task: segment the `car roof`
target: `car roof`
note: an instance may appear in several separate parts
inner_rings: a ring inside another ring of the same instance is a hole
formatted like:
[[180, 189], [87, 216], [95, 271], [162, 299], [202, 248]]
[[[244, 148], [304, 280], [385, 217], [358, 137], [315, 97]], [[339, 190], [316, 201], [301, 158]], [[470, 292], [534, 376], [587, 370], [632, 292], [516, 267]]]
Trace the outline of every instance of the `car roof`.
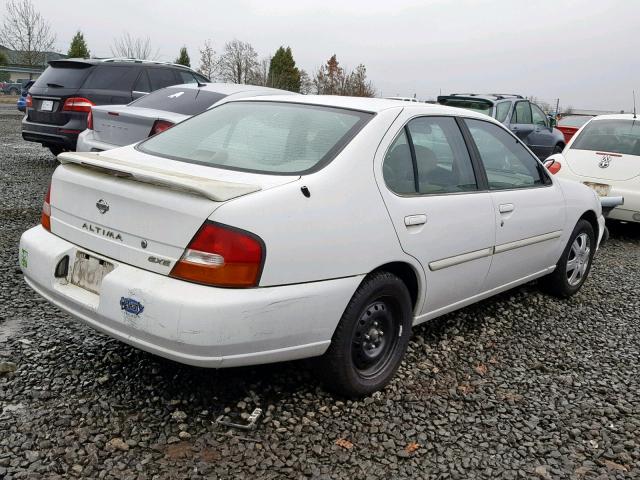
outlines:
[[438, 96], [438, 102], [441, 98], [444, 99], [458, 98], [463, 99], [479, 99], [494, 102], [502, 100], [523, 99], [525, 98], [518, 94], [492, 93], [483, 94], [469, 93], [454, 93], [449, 95], [444, 95]]
[[214, 92], [226, 95], [229, 95], [241, 92], [267, 92], [275, 94], [282, 94], [299, 95], [294, 92], [288, 92], [285, 90], [247, 84], [219, 83], [213, 82], [210, 82], [199, 85], [196, 83], [189, 83], [169, 86], [162, 90], [171, 89], [179, 89], [183, 90], [188, 89], [197, 89], [203, 91], [207, 91]]
[[230, 102], [242, 101], [259, 101], [284, 102], [341, 108], [376, 113], [389, 109], [409, 109], [414, 110], [418, 113], [423, 113], [429, 115], [454, 115], [468, 117], [472, 117], [490, 121], [500, 124], [498, 122], [484, 114], [465, 109], [436, 104], [431, 104], [381, 98], [359, 97], [324, 95], [272, 95], [270, 96], [250, 97], [234, 100], [230, 100]]
[[606, 120], [635, 120], [640, 122], [640, 117], [635, 118], [633, 113], [629, 113], [627, 114], [615, 114], [599, 115], [592, 118], [591, 121]]

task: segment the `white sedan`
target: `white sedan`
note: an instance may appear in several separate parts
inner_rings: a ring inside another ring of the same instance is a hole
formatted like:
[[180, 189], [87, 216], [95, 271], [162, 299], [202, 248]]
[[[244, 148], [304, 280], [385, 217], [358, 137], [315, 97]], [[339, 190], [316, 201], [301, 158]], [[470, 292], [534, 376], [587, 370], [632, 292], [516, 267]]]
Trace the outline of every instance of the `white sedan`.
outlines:
[[615, 208], [608, 214], [608, 218], [624, 221], [640, 222], [640, 119], [632, 114], [601, 115], [588, 121], [572, 138], [562, 153], [550, 156], [546, 161], [551, 171], [557, 176], [581, 182], [595, 190], [605, 200], [623, 197], [625, 203]]
[[538, 278], [543, 289], [563, 297], [575, 294], [585, 281], [605, 228], [599, 202], [592, 190], [580, 184], [552, 177], [533, 154], [496, 120], [467, 110], [389, 100], [323, 96], [281, 96], [229, 101], [138, 144], [101, 153], [62, 153], [44, 203], [41, 224], [22, 234], [19, 259], [27, 284], [55, 305], [98, 330], [133, 346], [187, 364], [218, 368], [317, 357], [318, 372], [330, 389], [348, 396], [364, 395], [381, 388], [392, 379], [406, 349], [413, 326]]

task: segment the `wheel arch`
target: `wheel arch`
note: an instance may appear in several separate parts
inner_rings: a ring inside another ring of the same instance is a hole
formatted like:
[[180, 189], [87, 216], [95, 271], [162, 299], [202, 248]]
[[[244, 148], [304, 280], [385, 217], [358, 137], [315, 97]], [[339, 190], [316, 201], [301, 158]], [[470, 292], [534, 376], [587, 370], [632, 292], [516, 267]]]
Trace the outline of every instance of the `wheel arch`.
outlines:
[[588, 210], [582, 214], [579, 220], [585, 220], [589, 222], [592, 226], [595, 234], [596, 244], [599, 237], [599, 228], [598, 219], [596, 213], [592, 210]]
[[421, 296], [420, 294], [421, 282], [420, 277], [414, 266], [406, 262], [400, 261], [395, 261], [380, 266], [371, 271], [369, 275], [377, 272], [384, 271], [394, 274], [403, 281], [409, 292], [414, 312], [415, 314], [418, 307]]

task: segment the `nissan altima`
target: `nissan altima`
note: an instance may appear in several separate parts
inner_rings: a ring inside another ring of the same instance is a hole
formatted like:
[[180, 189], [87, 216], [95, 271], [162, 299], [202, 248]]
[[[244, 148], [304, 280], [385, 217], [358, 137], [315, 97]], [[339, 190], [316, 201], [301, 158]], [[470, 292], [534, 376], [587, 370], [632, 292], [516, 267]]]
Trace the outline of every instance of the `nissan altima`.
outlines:
[[382, 388], [391, 380], [404, 355], [413, 326], [535, 279], [549, 293], [566, 298], [576, 293], [585, 281], [605, 229], [599, 200], [591, 189], [578, 183], [553, 177], [522, 142], [493, 118], [467, 110], [391, 100], [324, 96], [274, 96], [228, 101], [140, 143], [100, 153], [63, 153], [44, 200], [41, 224], [22, 234], [18, 258], [27, 283], [50, 302], [101, 332], [146, 351], [186, 364], [219, 368], [316, 357], [312, 362], [328, 388], [354, 398]]

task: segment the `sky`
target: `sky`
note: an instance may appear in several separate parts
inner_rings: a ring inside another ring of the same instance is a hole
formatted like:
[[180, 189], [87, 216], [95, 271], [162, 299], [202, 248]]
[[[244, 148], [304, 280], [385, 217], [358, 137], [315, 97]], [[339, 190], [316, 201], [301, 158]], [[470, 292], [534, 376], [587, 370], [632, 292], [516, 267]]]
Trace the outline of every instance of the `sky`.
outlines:
[[[561, 106], [588, 109], [631, 110], [633, 89], [640, 99], [640, 0], [421, 0], [325, 0], [321, 2], [301, 0], [236, 0], [230, 1], [188, 0], [31, 0], [50, 23], [57, 36], [56, 48], [64, 54], [76, 29], [83, 32], [93, 56], [110, 56], [114, 39], [127, 32], [136, 37], [149, 37], [161, 60], [174, 61], [181, 46], [187, 46], [194, 68], [198, 65], [199, 49], [208, 38], [219, 53], [226, 42], [235, 39], [251, 43], [261, 57], [270, 56], [280, 45], [291, 46], [298, 67], [313, 72], [335, 52], [341, 65], [351, 70], [363, 62], [379, 96], [414, 96], [424, 99], [455, 92], [489, 92], [516, 93], [553, 103], [559, 98]], [[7, 0], [0, 0], [1, 16]]]

